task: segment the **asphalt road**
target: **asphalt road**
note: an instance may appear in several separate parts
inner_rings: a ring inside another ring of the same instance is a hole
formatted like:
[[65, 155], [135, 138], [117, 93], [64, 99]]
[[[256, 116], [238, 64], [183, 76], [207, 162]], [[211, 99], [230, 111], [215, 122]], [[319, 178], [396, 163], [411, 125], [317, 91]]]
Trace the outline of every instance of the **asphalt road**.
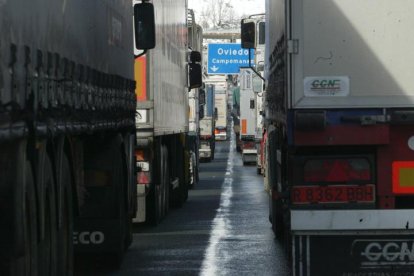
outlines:
[[290, 275], [283, 249], [272, 233], [271, 226], [268, 220], [268, 199], [263, 187], [263, 181], [262, 176], [256, 175], [256, 166], [242, 166], [241, 155], [235, 151], [234, 141], [231, 142], [217, 142], [216, 147], [216, 159], [210, 163], [202, 163], [200, 170], [200, 183], [190, 192], [188, 200], [181, 209], [172, 209], [168, 215], [158, 227], [152, 227], [139, 225], [135, 227], [134, 240], [126, 254], [120, 269], [110, 270], [102, 264], [84, 274], [91, 275], [232, 275], [270, 275], [285, 276]]

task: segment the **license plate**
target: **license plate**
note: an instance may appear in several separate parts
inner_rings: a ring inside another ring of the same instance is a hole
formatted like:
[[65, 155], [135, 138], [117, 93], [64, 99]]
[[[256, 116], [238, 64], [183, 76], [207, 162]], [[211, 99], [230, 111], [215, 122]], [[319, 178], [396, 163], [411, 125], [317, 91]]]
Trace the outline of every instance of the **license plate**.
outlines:
[[330, 186], [296, 186], [292, 187], [292, 192], [291, 197], [293, 204], [321, 203], [371, 203], [375, 202], [375, 185], [332, 185]]

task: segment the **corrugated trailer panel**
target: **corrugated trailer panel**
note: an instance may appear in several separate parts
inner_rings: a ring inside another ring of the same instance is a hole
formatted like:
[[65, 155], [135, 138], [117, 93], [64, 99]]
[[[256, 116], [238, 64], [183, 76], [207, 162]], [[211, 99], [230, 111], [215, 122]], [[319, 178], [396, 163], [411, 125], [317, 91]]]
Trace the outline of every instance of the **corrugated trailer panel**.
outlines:
[[331, 108], [378, 107], [411, 107], [414, 103], [414, 83], [411, 78], [414, 70], [414, 56], [410, 54], [414, 41], [414, 37], [410, 34], [414, 25], [414, 2], [410, 0], [325, 0], [306, 1], [292, 1], [292, 39], [293, 77], [294, 75], [292, 108], [318, 108], [327, 107]]
[[186, 0], [166, 0], [164, 1], [154, 1], [157, 42], [156, 48], [151, 51], [148, 55], [148, 88], [151, 94], [150, 97], [154, 102], [154, 132], [156, 136], [177, 133], [182, 133], [188, 131], [188, 92], [186, 88], [187, 77], [185, 68], [187, 47], [186, 43], [187, 35], [187, 25]]
[[[44, 68], [48, 62], [56, 62], [58, 56], [76, 64], [87, 66], [94, 70], [108, 74], [121, 76], [133, 80], [133, 61], [131, 57], [132, 51], [124, 50], [132, 47], [132, 18], [124, 16], [132, 14], [132, 4], [130, 0], [113, 1], [109, 0], [93, 0], [89, 1], [75, 0], [71, 1], [61, 0], [34, 0], [30, 1], [20, 0], [1, 0], [0, 5], [0, 56], [7, 57], [14, 51], [18, 60], [25, 58], [30, 69], [38, 68], [38, 57], [42, 57]], [[9, 73], [10, 61], [4, 58], [0, 60], [0, 95], [2, 103], [8, 103], [13, 98], [5, 91], [12, 91], [9, 86], [11, 82]], [[94, 11], [94, 16], [91, 16], [91, 11]], [[13, 44], [16, 48], [11, 47]]]

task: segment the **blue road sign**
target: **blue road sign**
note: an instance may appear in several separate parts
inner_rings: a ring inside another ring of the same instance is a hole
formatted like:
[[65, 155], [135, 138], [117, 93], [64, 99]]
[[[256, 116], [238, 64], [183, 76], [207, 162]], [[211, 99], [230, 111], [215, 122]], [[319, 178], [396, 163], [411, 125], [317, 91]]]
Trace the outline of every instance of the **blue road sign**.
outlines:
[[[208, 44], [208, 53], [207, 68], [208, 66], [207, 74], [238, 74], [240, 70], [240, 67], [249, 67], [249, 49], [241, 49], [241, 44], [231, 43], [224, 44]], [[251, 53], [251, 65], [254, 66], [254, 51], [252, 48]]]

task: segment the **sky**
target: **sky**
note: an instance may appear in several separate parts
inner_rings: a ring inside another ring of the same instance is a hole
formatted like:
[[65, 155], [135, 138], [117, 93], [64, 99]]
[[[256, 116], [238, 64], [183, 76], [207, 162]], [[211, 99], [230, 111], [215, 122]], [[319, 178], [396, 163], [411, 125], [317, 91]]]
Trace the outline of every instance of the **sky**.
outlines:
[[[265, 0], [230, 0], [231, 4], [232, 4], [237, 15], [250, 14], [264, 13], [265, 9]], [[193, 9], [195, 11], [196, 21], [197, 21], [198, 16], [202, 10], [205, 5], [208, 4], [209, 0], [188, 0], [188, 2], [189, 8]]]

